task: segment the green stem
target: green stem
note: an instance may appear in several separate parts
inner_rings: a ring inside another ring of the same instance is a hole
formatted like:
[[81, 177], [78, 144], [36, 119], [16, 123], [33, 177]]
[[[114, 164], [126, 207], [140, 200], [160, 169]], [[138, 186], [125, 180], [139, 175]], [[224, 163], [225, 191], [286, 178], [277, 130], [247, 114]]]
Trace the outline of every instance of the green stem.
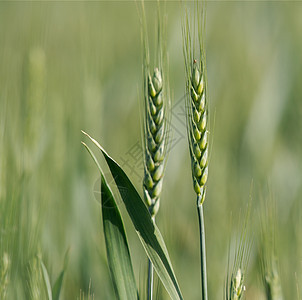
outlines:
[[[152, 263], [149, 258], [148, 261], [148, 271], [147, 294], [147, 300], [152, 300], [153, 298], [153, 290], [154, 272]], [[155, 216], [153, 216], [152, 219], [155, 224]]]
[[206, 260], [206, 254], [205, 233], [204, 219], [203, 212], [203, 206], [201, 203], [201, 196], [197, 196], [197, 207], [199, 223], [200, 243], [200, 248], [201, 268], [201, 276], [202, 296], [202, 300], [208, 300], [207, 287], [207, 281]]
[[153, 266], [149, 258], [148, 260], [148, 283], [147, 298], [148, 300], [152, 300], [153, 298], [153, 276], [154, 278], [153, 274], [154, 274], [153, 270]]

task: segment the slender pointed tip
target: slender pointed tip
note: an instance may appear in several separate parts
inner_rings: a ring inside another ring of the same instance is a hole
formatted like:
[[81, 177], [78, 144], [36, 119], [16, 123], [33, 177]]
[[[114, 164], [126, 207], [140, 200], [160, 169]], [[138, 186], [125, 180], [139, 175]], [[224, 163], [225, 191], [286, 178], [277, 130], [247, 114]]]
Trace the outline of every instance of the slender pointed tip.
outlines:
[[81, 143], [90, 154], [91, 152], [91, 151], [87, 144], [82, 141], [81, 142]]
[[109, 157], [110, 158], [117, 164], [117, 162], [113, 160], [105, 150], [98, 142], [98, 141], [93, 138], [87, 133], [82, 130], [80, 131], [87, 136], [102, 152], [105, 156], [105, 157]]

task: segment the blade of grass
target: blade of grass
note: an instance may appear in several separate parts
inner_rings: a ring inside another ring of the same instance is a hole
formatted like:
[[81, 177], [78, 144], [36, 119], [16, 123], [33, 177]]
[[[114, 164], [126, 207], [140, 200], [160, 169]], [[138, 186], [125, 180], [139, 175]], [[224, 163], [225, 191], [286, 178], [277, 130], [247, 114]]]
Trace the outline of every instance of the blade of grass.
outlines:
[[47, 291], [48, 300], [52, 300], [52, 293], [51, 286], [48, 273], [46, 268], [41, 258], [40, 261], [41, 267], [42, 269], [43, 279], [45, 287], [46, 293]]
[[122, 219], [114, 197], [105, 179], [99, 164], [95, 156], [89, 147], [83, 143], [89, 153], [96, 164], [101, 175], [101, 193], [102, 215], [104, 233], [106, 245], [108, 263], [115, 292], [119, 299], [138, 299], [138, 292], [136, 286], [134, 274], [129, 250], [126, 236]]
[[159, 230], [153, 221], [151, 216], [144, 202], [127, 176], [121, 168], [106, 152], [97, 141], [92, 138], [86, 133], [82, 131], [101, 151], [103, 154], [115, 181], [125, 206], [143, 246], [147, 255], [153, 264], [154, 268], [166, 289], [172, 299], [183, 299], [179, 286], [176, 279], [165, 243]]
[[59, 300], [60, 295], [63, 281], [65, 272], [65, 270], [63, 270], [59, 275], [53, 287], [52, 294], [53, 292], [53, 300]]
[[64, 260], [64, 264], [63, 269], [59, 275], [52, 289], [53, 300], [59, 300], [62, 287], [64, 277], [67, 267], [68, 263], [69, 249], [66, 252]]

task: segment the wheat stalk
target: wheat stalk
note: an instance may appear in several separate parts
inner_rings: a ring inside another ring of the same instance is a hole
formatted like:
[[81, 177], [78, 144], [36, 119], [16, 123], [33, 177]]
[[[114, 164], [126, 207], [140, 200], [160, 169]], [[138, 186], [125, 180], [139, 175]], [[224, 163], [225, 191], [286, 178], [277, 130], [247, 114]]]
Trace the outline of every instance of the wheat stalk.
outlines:
[[[165, 108], [163, 96], [163, 91], [162, 72], [157, 68], [155, 68], [153, 76], [151, 78], [148, 67], [145, 71], [145, 80], [148, 82], [145, 82], [145, 120], [144, 124], [145, 148], [144, 171], [143, 189], [144, 191], [144, 198], [151, 215], [154, 221], [160, 205], [160, 195], [162, 190], [162, 186], [164, 171], [165, 147], [165, 135], [166, 131]], [[153, 269], [150, 259], [148, 262], [148, 299], [153, 299]]]
[[[207, 181], [208, 175], [208, 107], [206, 89], [206, 79], [205, 54], [203, 42], [205, 24], [201, 21], [205, 21], [204, 6], [201, 7], [197, 0], [194, 14], [194, 18], [190, 17], [195, 21], [190, 26], [188, 13], [186, 13], [186, 18], [183, 27], [184, 50], [186, 77], [186, 106], [187, 114], [186, 114], [188, 138], [191, 161], [191, 166], [193, 181], [193, 188], [199, 199], [199, 205], [202, 205], [205, 199], [206, 190], [205, 185]], [[192, 37], [192, 30], [192, 26], [194, 35]]]
[[[143, 189], [145, 202], [154, 221], [160, 205], [160, 199], [162, 188], [167, 150], [168, 132], [166, 113], [169, 100], [167, 73], [165, 72], [166, 66], [165, 64], [167, 60], [165, 52], [165, 45], [163, 35], [164, 28], [162, 23], [163, 17], [160, 12], [160, 5], [157, 1], [158, 17], [157, 15], [158, 34], [157, 55], [154, 68], [152, 73], [150, 65], [148, 38], [145, 13], [144, 8], [144, 4], [142, 1], [142, 18], [141, 22], [142, 26], [143, 56], [144, 95], [144, 123], [143, 127], [144, 135], [144, 170]], [[151, 261], [149, 259], [148, 267], [147, 299], [153, 299], [153, 269]]]
[[187, 12], [183, 27], [184, 52], [186, 75], [186, 87], [187, 91], [186, 104], [187, 112], [186, 116], [187, 124], [187, 132], [189, 148], [191, 160], [191, 166], [194, 190], [197, 196], [197, 207], [199, 224], [200, 242], [201, 272], [202, 300], [208, 300], [207, 289], [206, 254], [205, 237], [205, 232], [203, 210], [203, 203], [205, 199], [206, 191], [205, 185], [208, 177], [208, 134], [207, 117], [208, 113], [207, 109], [205, 59], [203, 41], [204, 19], [205, 15], [203, 6], [201, 7], [199, 1], [195, 1], [196, 6], [194, 12], [193, 23], [193, 38], [191, 34], [192, 30], [190, 26]]

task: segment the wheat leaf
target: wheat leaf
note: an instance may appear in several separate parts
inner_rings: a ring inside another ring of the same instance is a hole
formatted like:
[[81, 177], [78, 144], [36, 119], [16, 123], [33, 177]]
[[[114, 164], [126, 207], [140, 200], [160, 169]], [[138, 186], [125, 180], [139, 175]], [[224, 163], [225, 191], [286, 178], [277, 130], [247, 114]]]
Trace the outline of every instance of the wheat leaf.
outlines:
[[174, 273], [167, 249], [162, 236], [159, 230], [153, 221], [147, 208], [143, 201], [127, 176], [122, 169], [106, 152], [97, 141], [90, 137], [87, 133], [83, 132], [102, 152], [112, 174], [128, 213], [147, 255], [153, 264], [154, 268], [167, 291], [172, 299], [183, 299], [181, 292]]
[[116, 295], [117, 295], [118, 299], [138, 299], [138, 292], [136, 286], [134, 274], [129, 250], [126, 236], [122, 219], [114, 197], [105, 179], [95, 156], [89, 147], [83, 143], [96, 164], [97, 165], [101, 175], [101, 193], [102, 215], [104, 233], [106, 245], [107, 256], [110, 273]]

